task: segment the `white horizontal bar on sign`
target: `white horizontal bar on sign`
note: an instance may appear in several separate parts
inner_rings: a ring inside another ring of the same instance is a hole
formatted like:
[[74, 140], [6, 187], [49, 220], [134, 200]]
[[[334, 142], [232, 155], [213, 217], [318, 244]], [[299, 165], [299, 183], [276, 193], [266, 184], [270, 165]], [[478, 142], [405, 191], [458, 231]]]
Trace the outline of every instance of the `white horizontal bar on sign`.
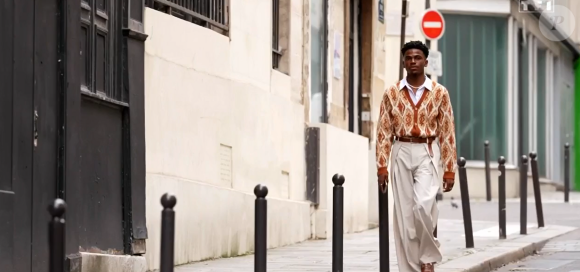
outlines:
[[442, 23], [440, 22], [435, 22], [431, 21], [433, 22], [424, 22], [423, 25], [424, 28], [440, 28], [442, 27]]

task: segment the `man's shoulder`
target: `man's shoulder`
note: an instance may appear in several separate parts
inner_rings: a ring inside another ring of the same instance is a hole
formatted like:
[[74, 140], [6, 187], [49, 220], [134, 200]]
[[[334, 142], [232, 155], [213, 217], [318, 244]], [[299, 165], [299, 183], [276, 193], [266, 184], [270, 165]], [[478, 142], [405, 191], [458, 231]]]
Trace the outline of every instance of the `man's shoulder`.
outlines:
[[448, 92], [447, 88], [443, 85], [435, 81], [432, 81], [432, 90], [435, 92], [448, 93]]
[[401, 85], [402, 80], [398, 80], [394, 82], [388, 87], [387, 86], [387, 90], [393, 89], [398, 90], [399, 88], [400, 83]]
[[394, 95], [398, 90], [398, 82], [396, 83], [394, 83], [386, 87], [385, 91], [384, 92], [383, 96], [390, 97]]

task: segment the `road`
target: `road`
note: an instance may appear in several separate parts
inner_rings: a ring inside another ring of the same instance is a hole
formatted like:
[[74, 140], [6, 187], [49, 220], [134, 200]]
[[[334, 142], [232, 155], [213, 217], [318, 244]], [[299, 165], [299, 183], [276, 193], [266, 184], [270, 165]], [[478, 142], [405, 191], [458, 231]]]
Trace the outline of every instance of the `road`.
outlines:
[[[580, 229], [550, 240], [539, 253], [521, 260], [517, 262], [511, 263], [495, 270], [495, 272], [511, 272], [515, 271], [538, 272], [580, 272]], [[557, 194], [553, 194], [547, 197], [547, 201], [543, 205], [544, 216], [546, 225], [560, 225], [565, 226], [580, 227], [580, 201], [572, 201], [578, 200], [580, 195], [574, 192], [571, 196], [571, 203], [562, 203], [563, 196]], [[492, 202], [474, 201], [471, 205], [471, 209], [474, 216], [473, 220], [497, 220], [498, 216], [498, 202]], [[462, 219], [461, 208], [453, 208], [451, 204], [451, 200], [446, 200], [439, 204], [441, 213], [441, 217], [447, 219]], [[507, 212], [508, 222], [519, 222], [519, 211], [520, 205], [519, 201], [512, 200], [507, 203]], [[528, 204], [528, 218], [529, 222], [536, 222], [536, 215], [535, 204], [532, 202]], [[457, 200], [452, 200], [460, 206], [462, 204]], [[528, 198], [533, 202], [533, 197]]]
[[496, 270], [496, 272], [506, 272], [519, 271], [534, 272], [538, 271], [547, 272], [576, 272], [580, 271], [580, 229], [556, 238], [551, 241], [537, 254], [524, 259], [518, 262], [512, 263]]

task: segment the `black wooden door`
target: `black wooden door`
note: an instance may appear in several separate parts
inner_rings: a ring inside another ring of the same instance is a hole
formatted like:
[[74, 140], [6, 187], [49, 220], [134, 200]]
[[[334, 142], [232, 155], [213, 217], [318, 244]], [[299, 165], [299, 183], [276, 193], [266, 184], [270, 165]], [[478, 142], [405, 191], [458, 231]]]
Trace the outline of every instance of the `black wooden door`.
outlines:
[[32, 32], [28, 31], [32, 22], [17, 26], [14, 19], [30, 10], [25, 10], [30, 1], [17, 2], [10, 0], [2, 0], [0, 4], [0, 47], [0, 271], [25, 271], [22, 262], [29, 265], [29, 259], [31, 255], [31, 211], [32, 165], [32, 102], [32, 66], [30, 62], [32, 51], [29, 43], [25, 46], [16, 46], [20, 43], [28, 42]]
[[57, 136], [59, 105], [57, 86], [57, 28], [58, 4], [57, 0], [3, 0], [0, 5], [0, 75], [0, 241], [0, 271], [31, 272], [46, 272], [48, 267], [47, 223], [49, 218], [45, 207], [56, 197], [57, 163]]
[[122, 194], [123, 184], [123, 114], [128, 108], [127, 99], [120, 86], [120, 54], [120, 38], [119, 24], [121, 1], [107, 0], [81, 0], [80, 5], [80, 69], [80, 85], [77, 91], [80, 96], [80, 123], [78, 129], [80, 140], [78, 148], [80, 173], [79, 178], [82, 198], [69, 198], [70, 204], [80, 207], [83, 211], [79, 219], [81, 225], [85, 226], [83, 233], [80, 237], [79, 246], [84, 250], [94, 252], [123, 253], [123, 198]]
[[[13, 142], [12, 142], [14, 131], [12, 126], [14, 117], [12, 101], [13, 99], [13, 67], [12, 63], [13, 49], [13, 40], [2, 38], [0, 41], [0, 81], [3, 85], [0, 89], [0, 271], [13, 271], [14, 235], [13, 237], [15, 205], [15, 189], [13, 183], [12, 159], [13, 157]], [[13, 37], [13, 2], [3, 0], [0, 4], [0, 37]]]
[[80, 251], [101, 252], [112, 254], [144, 254], [147, 235], [145, 224], [145, 162], [143, 77], [144, 63], [143, 5], [141, 0], [120, 1], [110, 0], [0, 0], [0, 272], [46, 272], [48, 268], [48, 205], [57, 197], [65, 199], [68, 205], [66, 215], [66, 254], [74, 254]]
[[34, 6], [34, 11], [24, 19], [19, 19], [33, 22], [31, 29], [34, 33], [30, 42], [33, 46], [33, 54], [32, 61], [34, 78], [31, 84], [33, 91], [33, 135], [32, 148], [33, 152], [32, 183], [32, 205], [31, 232], [32, 238], [30, 268], [24, 271], [41, 272], [48, 272], [49, 249], [48, 244], [48, 222], [50, 218], [47, 209], [48, 205], [57, 197], [63, 197], [58, 193], [57, 181], [59, 177], [58, 171], [61, 159], [58, 153], [60, 143], [58, 136], [64, 125], [59, 117], [63, 103], [59, 90], [59, 52], [58, 39], [60, 35], [58, 31], [61, 0], [33, 0]]
[[77, 0], [64, 2], [66, 17], [60, 30], [67, 35], [60, 35], [59, 46], [64, 48], [59, 58], [67, 66], [61, 67], [64, 75], [59, 86], [64, 102], [62, 119], [67, 129], [60, 137], [63, 144], [62, 177], [57, 184], [69, 206], [67, 213], [67, 254], [73, 254], [79, 251], [113, 254], [145, 254], [144, 242], [147, 237], [145, 222], [145, 157], [144, 124], [144, 94], [143, 89], [144, 61], [143, 6], [143, 0]]

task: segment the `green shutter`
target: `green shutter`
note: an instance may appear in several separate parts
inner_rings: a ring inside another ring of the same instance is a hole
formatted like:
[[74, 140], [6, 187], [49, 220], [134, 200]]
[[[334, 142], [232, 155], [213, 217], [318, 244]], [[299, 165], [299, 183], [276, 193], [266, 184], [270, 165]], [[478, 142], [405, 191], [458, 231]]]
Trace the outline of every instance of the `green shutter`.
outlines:
[[[523, 39], [519, 45], [519, 54], [518, 58], [519, 62], [518, 70], [519, 80], [518, 100], [519, 132], [521, 134], [518, 138], [520, 143], [518, 150], [518, 166], [521, 161], [521, 155], [526, 155], [531, 151], [529, 147], [530, 145], [530, 137], [529, 133], [530, 129], [529, 123], [531, 118], [529, 115], [530, 101], [531, 101], [529, 93], [529, 51], [530, 50], [529, 39], [524, 42]], [[522, 34], [522, 30], [520, 30], [520, 35], [527, 35], [526, 33]]]
[[547, 119], [546, 102], [547, 104], [546, 95], [546, 49], [538, 49], [537, 58], [537, 100], [536, 98], [537, 106], [537, 138], [538, 170], [540, 177], [546, 177], [547, 171], [546, 136], [546, 125]]
[[439, 49], [442, 53], [444, 71], [443, 76], [438, 79], [449, 91], [454, 110], [458, 155], [464, 157], [468, 160], [484, 160], [483, 144], [485, 140], [490, 140], [490, 155], [493, 160], [501, 155], [506, 156], [507, 137], [506, 133], [508, 84], [507, 83], [507, 47], [507, 18], [482, 16], [445, 14], [446, 27], [445, 34], [439, 41]]

